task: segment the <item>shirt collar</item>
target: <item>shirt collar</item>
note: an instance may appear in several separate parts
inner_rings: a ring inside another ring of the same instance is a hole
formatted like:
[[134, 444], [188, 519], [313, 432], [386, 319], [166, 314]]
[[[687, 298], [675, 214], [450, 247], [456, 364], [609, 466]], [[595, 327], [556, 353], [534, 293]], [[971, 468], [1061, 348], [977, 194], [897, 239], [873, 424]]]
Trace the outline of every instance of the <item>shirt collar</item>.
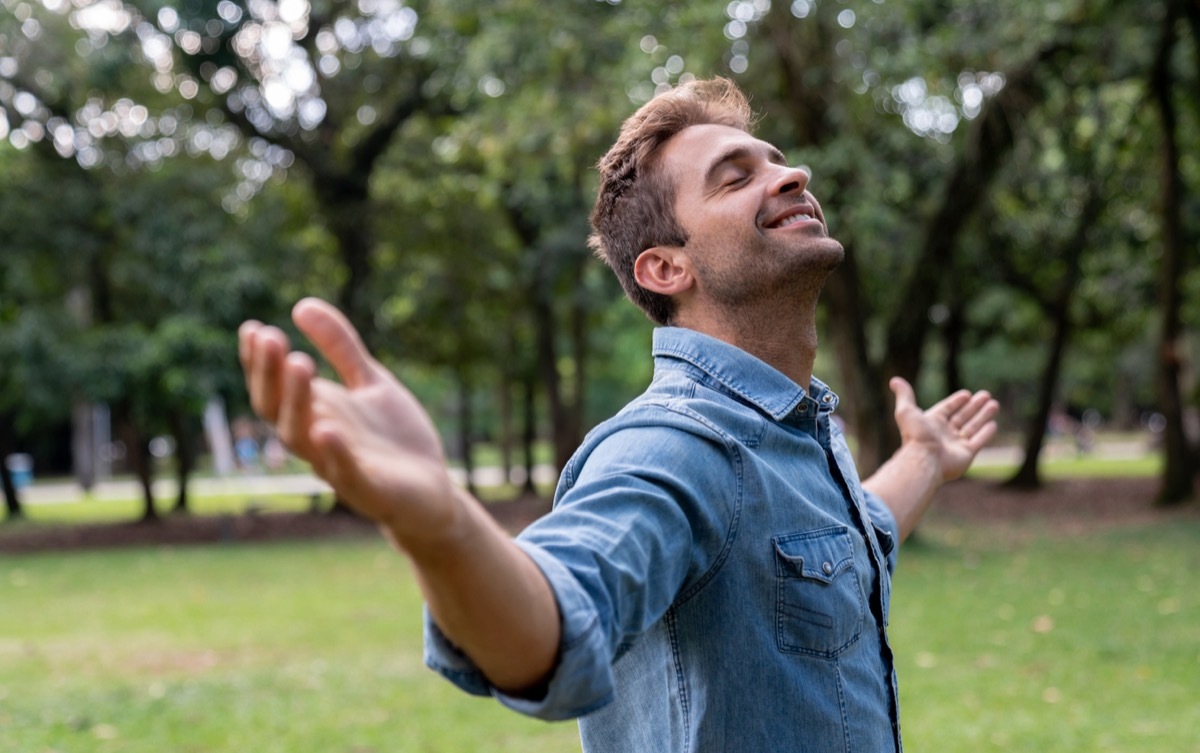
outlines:
[[654, 329], [652, 351], [659, 365], [666, 359], [677, 359], [689, 363], [732, 392], [777, 420], [781, 420], [793, 412], [806, 398], [815, 402], [820, 411], [829, 411], [836, 407], [839, 398], [823, 383], [814, 377], [807, 391], [769, 364], [733, 345], [696, 331], [677, 327], [662, 327]]

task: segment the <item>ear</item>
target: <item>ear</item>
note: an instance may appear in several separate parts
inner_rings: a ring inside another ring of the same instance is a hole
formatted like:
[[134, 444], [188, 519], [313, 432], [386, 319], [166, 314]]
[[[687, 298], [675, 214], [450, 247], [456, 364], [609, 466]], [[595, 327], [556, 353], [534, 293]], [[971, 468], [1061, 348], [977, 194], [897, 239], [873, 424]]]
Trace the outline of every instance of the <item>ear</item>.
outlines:
[[634, 276], [639, 285], [646, 289], [663, 295], [674, 296], [693, 287], [695, 280], [689, 261], [679, 248], [664, 246], [657, 246], [643, 251], [636, 260], [634, 266]]

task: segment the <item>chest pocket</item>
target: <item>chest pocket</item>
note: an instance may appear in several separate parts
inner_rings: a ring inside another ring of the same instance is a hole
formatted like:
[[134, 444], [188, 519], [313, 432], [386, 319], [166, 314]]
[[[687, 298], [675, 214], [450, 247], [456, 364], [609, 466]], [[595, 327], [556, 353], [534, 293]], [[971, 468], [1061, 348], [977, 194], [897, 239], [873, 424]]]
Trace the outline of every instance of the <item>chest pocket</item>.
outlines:
[[864, 623], [864, 600], [853, 556], [853, 545], [849, 529], [841, 526], [810, 531], [773, 538], [776, 558], [776, 618], [778, 647], [783, 652], [834, 658], [858, 640]]

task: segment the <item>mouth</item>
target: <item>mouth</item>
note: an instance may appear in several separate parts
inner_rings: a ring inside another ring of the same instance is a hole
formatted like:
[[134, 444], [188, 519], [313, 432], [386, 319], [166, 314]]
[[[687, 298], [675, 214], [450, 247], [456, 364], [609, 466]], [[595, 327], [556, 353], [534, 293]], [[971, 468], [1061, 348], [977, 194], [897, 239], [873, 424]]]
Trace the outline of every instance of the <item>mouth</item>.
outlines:
[[811, 221], [818, 220], [812, 207], [806, 204], [791, 207], [775, 216], [763, 225], [765, 229], [779, 229]]

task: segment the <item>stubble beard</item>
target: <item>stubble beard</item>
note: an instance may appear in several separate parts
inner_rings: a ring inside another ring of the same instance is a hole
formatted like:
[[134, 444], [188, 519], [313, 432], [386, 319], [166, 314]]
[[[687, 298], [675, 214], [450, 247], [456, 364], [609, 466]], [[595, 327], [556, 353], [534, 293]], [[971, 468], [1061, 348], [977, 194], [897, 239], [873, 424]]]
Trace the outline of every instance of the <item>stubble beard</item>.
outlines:
[[844, 250], [840, 242], [826, 235], [798, 250], [760, 247], [747, 254], [737, 269], [715, 269], [700, 259], [696, 259], [697, 273], [702, 277], [708, 296], [715, 304], [732, 311], [765, 304], [773, 306], [814, 306], [828, 278], [844, 259]]

